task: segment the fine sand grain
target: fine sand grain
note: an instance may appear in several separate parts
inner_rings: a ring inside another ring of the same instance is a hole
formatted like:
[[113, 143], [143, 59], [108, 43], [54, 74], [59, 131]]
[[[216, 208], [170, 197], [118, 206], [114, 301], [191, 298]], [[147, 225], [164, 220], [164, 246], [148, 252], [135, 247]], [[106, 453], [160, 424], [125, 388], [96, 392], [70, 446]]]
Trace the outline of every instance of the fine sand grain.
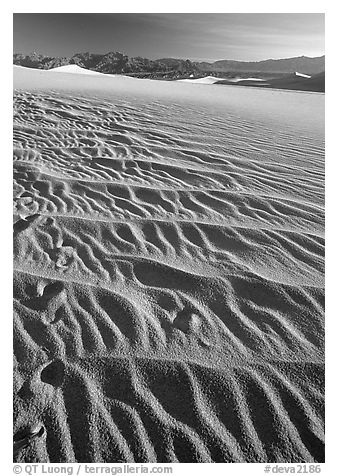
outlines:
[[15, 461], [28, 462], [324, 462], [324, 96], [320, 94], [157, 81], [40, 71], [14, 68], [14, 419]]

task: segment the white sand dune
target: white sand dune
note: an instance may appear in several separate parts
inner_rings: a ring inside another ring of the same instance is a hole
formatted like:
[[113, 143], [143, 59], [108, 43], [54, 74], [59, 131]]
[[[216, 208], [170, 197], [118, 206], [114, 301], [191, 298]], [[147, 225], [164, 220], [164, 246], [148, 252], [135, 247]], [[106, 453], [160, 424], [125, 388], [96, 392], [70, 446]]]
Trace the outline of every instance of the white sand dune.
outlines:
[[14, 79], [14, 428], [17, 462], [324, 462], [324, 95], [244, 88], [198, 88], [182, 83], [66, 74], [42, 74], [38, 71], [15, 68]]
[[262, 81], [264, 82], [265, 80], [260, 78], [250, 77], [248, 78], [235, 78], [234, 77], [233, 82], [248, 81], [256, 81], [260, 82]]
[[98, 75], [102, 75], [103, 73], [98, 72], [86, 69], [74, 64], [69, 64], [71, 65], [66, 65], [49, 69], [48, 71], [53, 73], [57, 72], [58, 73], [64, 73], [81, 74]]
[[177, 82], [186, 82], [194, 84], [214, 84], [220, 81], [224, 80], [235, 83], [242, 81], [259, 81], [257, 82], [266, 81], [263, 79], [251, 77], [249, 78], [224, 78], [209, 76], [208, 76], [200, 78], [196, 79], [190, 78], [177, 80]]
[[304, 73], [295, 72], [295, 75], [301, 77], [307, 78], [311, 78], [311, 77], [310, 75], [302, 74]]
[[[73, 74], [76, 81], [79, 79], [79, 75], [84, 75], [88, 77], [94, 76], [96, 80], [98, 76], [101, 78], [105, 78], [105, 80], [113, 78], [117, 78], [120, 80], [137, 81], [140, 79], [138, 78], [124, 75], [120, 75], [104, 73], [99, 72], [90, 70], [80, 67], [77, 65], [67, 65], [59, 67], [48, 69], [49, 70], [31, 68], [18, 65], [13, 65], [13, 70], [18, 72], [16, 74], [23, 75], [29, 78], [35, 82], [36, 84], [40, 83], [41, 78], [40, 74], [53, 73], [67, 73], [67, 77], [62, 74], [60, 75], [60, 79], [64, 85], [63, 77], [67, 81], [71, 80], [69, 74]], [[47, 79], [45, 77], [44, 82], [47, 84], [49, 84]], [[108, 87], [107, 83], [105, 87]]]

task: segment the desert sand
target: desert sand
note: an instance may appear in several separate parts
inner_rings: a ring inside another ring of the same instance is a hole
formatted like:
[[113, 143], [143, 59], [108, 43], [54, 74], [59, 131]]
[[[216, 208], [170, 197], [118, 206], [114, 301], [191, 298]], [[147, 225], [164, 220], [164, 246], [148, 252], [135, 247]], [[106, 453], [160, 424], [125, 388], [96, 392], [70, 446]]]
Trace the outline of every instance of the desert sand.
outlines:
[[324, 94], [310, 93], [146, 80], [101, 75], [46, 72], [17, 67], [14, 71], [14, 416], [15, 462], [324, 462]]

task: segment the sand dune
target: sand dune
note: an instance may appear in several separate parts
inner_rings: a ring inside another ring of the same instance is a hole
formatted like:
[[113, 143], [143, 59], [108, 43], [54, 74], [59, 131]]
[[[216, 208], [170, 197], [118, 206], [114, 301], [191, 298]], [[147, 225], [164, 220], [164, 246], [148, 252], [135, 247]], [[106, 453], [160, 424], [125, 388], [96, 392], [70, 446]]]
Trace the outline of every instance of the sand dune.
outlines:
[[220, 78], [211, 76], [206, 76], [204, 77], [196, 79], [194, 78], [189, 78], [177, 80], [179, 82], [188, 82], [194, 84], [213, 84], [222, 79], [224, 78]]
[[214, 84], [218, 82], [223, 80], [232, 83], [237, 83], [243, 81], [251, 81], [264, 82], [265, 80], [257, 78], [252, 77], [248, 78], [223, 78], [211, 76], [204, 76], [206, 77], [198, 78], [199, 79], [190, 78], [177, 80], [177, 82], [186, 82], [194, 84]]
[[14, 81], [14, 417], [15, 461], [23, 462], [324, 462], [324, 96], [315, 94], [238, 88], [200, 88], [183, 83], [43, 73], [16, 67]]
[[66, 65], [58, 67], [53, 68], [47, 71], [51, 72], [64, 73], [80, 74], [101, 75], [102, 75], [102, 73], [86, 69], [74, 64], [69, 64], [71, 65]]
[[248, 78], [235, 78], [232, 80], [233, 82], [246, 81], [265, 81], [265, 80], [261, 78], [250, 77]]
[[295, 75], [300, 77], [307, 78], [311, 78], [311, 76], [309, 75], [297, 72], [295, 72]]

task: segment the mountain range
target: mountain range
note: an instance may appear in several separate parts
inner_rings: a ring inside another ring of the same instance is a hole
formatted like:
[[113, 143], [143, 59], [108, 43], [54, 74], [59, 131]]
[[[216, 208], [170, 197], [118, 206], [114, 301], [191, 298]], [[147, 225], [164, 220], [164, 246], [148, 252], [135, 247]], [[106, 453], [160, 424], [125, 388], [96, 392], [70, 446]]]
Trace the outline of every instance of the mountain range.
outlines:
[[299, 57], [295, 57], [283, 59], [270, 59], [257, 62], [247, 62], [227, 60], [222, 60], [211, 63], [198, 63], [200, 69], [206, 71], [227, 72], [234, 71], [238, 72], [242, 71], [249, 72], [284, 73], [292, 73], [298, 71], [302, 73], [311, 75], [320, 73], [325, 70], [325, 56], [310, 58], [312, 57], [301, 56]]
[[187, 59], [165, 58], [153, 60], [140, 57], [131, 57], [119, 52], [110, 52], [105, 54], [83, 53], [78, 53], [70, 57], [54, 57], [42, 55], [35, 52], [27, 55], [18, 53], [13, 54], [13, 64], [40, 69], [47, 69], [70, 64], [74, 64], [87, 69], [112, 74], [122, 74], [159, 76], [165, 79], [175, 79], [182, 76], [193, 75], [203, 75], [211, 73], [217, 76], [222, 73], [251, 72], [256, 72], [275, 75], [282, 73], [292, 73], [296, 71], [310, 75], [321, 73], [325, 70], [325, 56], [311, 58], [304, 56], [275, 60], [271, 59], [255, 62], [249, 62], [230, 60], [221, 60], [213, 62], [194, 62]]

